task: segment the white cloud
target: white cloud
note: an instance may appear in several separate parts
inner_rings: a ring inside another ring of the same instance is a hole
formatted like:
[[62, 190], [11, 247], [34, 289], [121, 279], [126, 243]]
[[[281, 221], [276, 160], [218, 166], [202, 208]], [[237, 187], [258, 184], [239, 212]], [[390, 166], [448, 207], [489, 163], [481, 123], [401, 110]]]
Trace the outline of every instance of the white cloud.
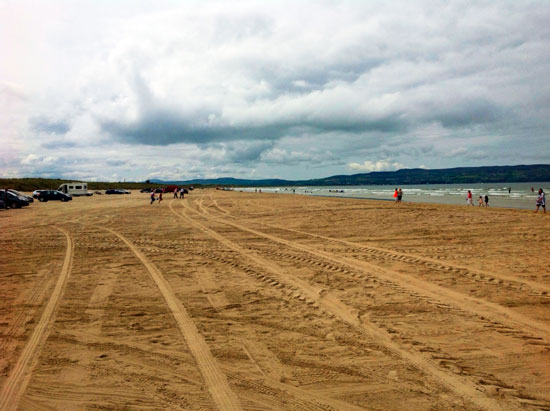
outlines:
[[349, 163], [348, 168], [355, 171], [367, 172], [380, 171], [389, 171], [402, 169], [407, 167], [404, 165], [397, 162], [393, 162], [386, 160], [381, 160], [374, 162], [366, 160], [362, 164], [356, 163]]

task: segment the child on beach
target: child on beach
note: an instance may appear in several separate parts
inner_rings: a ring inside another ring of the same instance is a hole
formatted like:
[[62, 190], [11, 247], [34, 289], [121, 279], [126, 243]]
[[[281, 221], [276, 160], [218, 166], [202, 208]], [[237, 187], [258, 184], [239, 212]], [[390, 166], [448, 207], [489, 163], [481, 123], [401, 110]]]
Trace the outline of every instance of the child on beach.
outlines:
[[538, 192], [539, 196], [537, 197], [536, 204], [536, 208], [535, 212], [536, 214], [541, 206], [542, 206], [543, 210], [543, 213], [546, 213], [545, 202], [545, 194], [542, 188], [540, 188]]
[[483, 206], [483, 200], [482, 196], [479, 196], [478, 202], [478, 206], [481, 207]]
[[488, 195], [485, 195], [484, 199], [485, 203], [485, 207], [489, 207], [489, 199]]
[[150, 205], [153, 204], [156, 199], [155, 196], [155, 191], [153, 191], [155, 190], [151, 191], [150, 200], [151, 198]]

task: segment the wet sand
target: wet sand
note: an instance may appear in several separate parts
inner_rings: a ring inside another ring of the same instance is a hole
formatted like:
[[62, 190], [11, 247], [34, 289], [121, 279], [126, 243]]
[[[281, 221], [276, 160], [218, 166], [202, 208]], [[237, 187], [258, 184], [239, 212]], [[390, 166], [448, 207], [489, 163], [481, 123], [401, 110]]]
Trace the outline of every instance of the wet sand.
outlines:
[[303, 410], [550, 409], [550, 256], [547, 239], [550, 216], [521, 210], [407, 203], [285, 195], [196, 190], [182, 200], [167, 195], [162, 203], [149, 205], [147, 194], [77, 198], [69, 203], [36, 203], [23, 210], [0, 210], [0, 259], [0, 409], [134, 409]]

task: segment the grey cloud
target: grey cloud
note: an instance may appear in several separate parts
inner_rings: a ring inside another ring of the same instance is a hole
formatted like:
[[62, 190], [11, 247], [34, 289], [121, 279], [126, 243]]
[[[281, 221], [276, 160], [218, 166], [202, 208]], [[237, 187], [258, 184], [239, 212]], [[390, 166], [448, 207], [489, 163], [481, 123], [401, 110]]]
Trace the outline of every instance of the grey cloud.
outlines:
[[110, 166], [122, 166], [128, 164], [128, 161], [122, 160], [106, 160], [105, 163]]
[[431, 120], [440, 122], [445, 128], [456, 128], [472, 126], [479, 124], [490, 123], [496, 122], [505, 117], [505, 114], [512, 115], [512, 113], [506, 113], [504, 109], [486, 100], [481, 100], [474, 99], [466, 101], [460, 102], [444, 109], [439, 108], [433, 115], [426, 116]]
[[30, 125], [33, 131], [55, 134], [66, 134], [71, 128], [68, 122], [60, 120], [56, 121], [52, 121], [42, 117], [35, 117], [30, 120]]
[[256, 127], [211, 126], [198, 124], [184, 118], [179, 118], [171, 112], [156, 112], [147, 114], [136, 122], [128, 123], [120, 123], [112, 121], [106, 121], [102, 123], [102, 129], [121, 141], [149, 145], [168, 145], [178, 143], [190, 143], [205, 144], [214, 142], [269, 138], [276, 139], [284, 135], [284, 130], [276, 126]]
[[342, 118], [303, 117], [294, 119], [286, 118], [260, 125], [253, 123], [240, 125], [222, 124], [208, 124], [209, 113], [199, 113], [192, 119], [169, 110], [154, 110], [145, 113], [135, 121], [123, 122], [111, 120], [103, 120], [101, 124], [102, 129], [117, 139], [124, 142], [151, 145], [166, 145], [178, 143], [189, 143], [204, 144], [216, 142], [250, 140], [277, 140], [285, 136], [332, 132], [349, 133], [361, 133], [367, 131], [378, 131], [384, 133], [405, 131], [409, 123], [391, 115], [382, 119], [360, 119], [343, 116]]
[[243, 144], [239, 144], [229, 147], [227, 159], [236, 163], [244, 163], [244, 164], [252, 162], [259, 160], [264, 152], [272, 148], [275, 142], [269, 141], [258, 141], [256, 142], [247, 142]]
[[75, 142], [59, 140], [52, 140], [54, 141], [45, 142], [41, 144], [42, 147], [46, 149], [53, 150], [78, 147], [77, 146]]

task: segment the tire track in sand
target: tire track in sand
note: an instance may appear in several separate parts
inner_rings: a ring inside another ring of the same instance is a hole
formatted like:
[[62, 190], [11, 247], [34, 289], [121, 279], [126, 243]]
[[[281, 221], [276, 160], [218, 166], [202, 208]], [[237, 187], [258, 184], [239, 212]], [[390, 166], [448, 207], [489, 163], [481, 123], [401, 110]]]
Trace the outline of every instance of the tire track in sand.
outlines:
[[67, 242], [67, 248], [61, 272], [54, 289], [46, 306], [40, 320], [34, 329], [21, 354], [15, 366], [10, 373], [6, 381], [0, 394], [0, 410], [15, 410], [30, 380], [40, 349], [45, 342], [50, 332], [55, 319], [55, 315], [66, 284], [71, 272], [73, 256], [73, 242], [68, 232], [64, 229], [59, 227], [54, 227], [65, 235]]
[[[308, 232], [263, 222], [258, 222], [263, 226], [307, 236], [338, 244], [340, 244], [360, 250], [364, 250], [371, 254], [375, 254], [390, 260], [411, 263], [423, 264], [431, 268], [449, 271], [453, 271], [472, 278], [477, 279], [481, 282], [499, 281], [518, 288], [525, 286], [532, 289], [538, 295], [546, 296], [550, 295], [550, 286], [534, 281], [500, 273], [490, 273], [453, 263], [443, 262], [433, 258], [427, 257], [417, 254], [398, 252], [377, 246], [361, 244]], [[210, 198], [213, 211], [238, 221], [247, 220], [251, 218], [239, 218], [217, 204], [217, 200]], [[205, 215], [210, 213], [200, 201], [198, 208], [202, 210]]]
[[216, 406], [221, 410], [242, 410], [237, 397], [228, 384], [224, 374], [220, 370], [205, 341], [200, 334], [191, 318], [188, 314], [186, 309], [176, 296], [169, 284], [165, 279], [161, 272], [140, 252], [135, 245], [128, 240], [121, 234], [111, 229], [100, 227], [114, 235], [126, 244], [147, 269], [156, 285], [159, 289], [188, 345], [191, 352], [195, 359], [207, 385], [209, 391]]
[[202, 216], [213, 220], [267, 239], [274, 242], [314, 255], [334, 264], [345, 265], [353, 269], [363, 271], [370, 275], [374, 275], [384, 280], [389, 281], [401, 287], [445, 304], [450, 304], [466, 312], [485, 317], [497, 322], [522, 331], [529, 335], [534, 335], [548, 342], [550, 341], [550, 326], [495, 303], [469, 296], [457, 291], [434, 284], [425, 280], [384, 268], [368, 262], [340, 256], [335, 256], [327, 252], [318, 250], [311, 247], [287, 240], [249, 228], [237, 223], [221, 219], [192, 209], [187, 203], [183, 206]]
[[228, 248], [240, 254], [246, 259], [261, 267], [275, 277], [281, 282], [297, 289], [308, 299], [313, 301], [326, 310], [363, 333], [401, 358], [413, 365], [419, 370], [432, 377], [465, 400], [485, 409], [491, 410], [516, 409], [512, 404], [502, 404], [482, 393], [478, 387], [468, 379], [459, 377], [442, 370], [432, 361], [417, 353], [407, 350], [392, 340], [391, 335], [381, 328], [374, 324], [361, 322], [357, 317], [355, 310], [330, 294], [321, 296], [320, 290], [302, 281], [288, 275], [275, 264], [256, 255], [251, 251], [242, 247], [215, 231], [189, 217], [174, 210], [172, 200], [169, 204], [170, 209], [176, 216], [207, 234], [221, 243]]

